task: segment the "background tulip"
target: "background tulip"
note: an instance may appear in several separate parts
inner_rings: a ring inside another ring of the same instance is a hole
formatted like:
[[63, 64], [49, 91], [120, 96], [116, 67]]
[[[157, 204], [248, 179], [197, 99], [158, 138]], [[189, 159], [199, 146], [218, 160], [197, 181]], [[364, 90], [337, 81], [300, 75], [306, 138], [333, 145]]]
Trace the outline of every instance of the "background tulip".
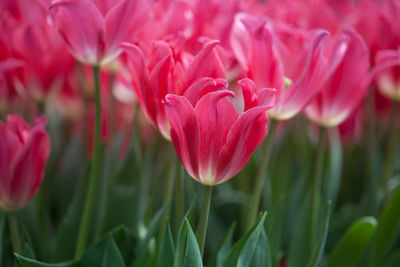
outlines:
[[15, 211], [24, 208], [38, 191], [44, 174], [44, 168], [50, 152], [50, 139], [45, 129], [46, 123], [46, 118], [42, 117], [36, 119], [32, 128], [19, 116], [13, 115], [8, 115], [6, 123], [0, 122], [0, 135], [2, 141], [0, 145], [0, 209], [4, 211]]
[[60, 33], [70, 51], [79, 61], [94, 65], [103, 64], [109, 62], [118, 56], [121, 51], [119, 44], [124, 41], [130, 40], [142, 27], [147, 14], [146, 9], [149, 1], [137, 0], [131, 1], [127, 0], [119, 1], [110, 1], [102, 0], [98, 1], [84, 0], [56, 0], [51, 3], [50, 8], [52, 11], [55, 26]]
[[219, 43], [216, 41], [208, 41], [204, 46], [195, 56], [182, 52], [177, 54], [176, 47], [163, 41], [159, 41], [154, 43], [149, 56], [149, 63], [146, 64], [146, 58], [143, 50], [136, 46], [132, 45], [125, 46], [127, 55], [126, 62], [132, 82], [132, 86], [135, 90], [139, 103], [150, 122], [159, 129], [159, 130], [166, 139], [170, 139], [170, 127], [165, 110], [165, 108], [162, 102], [167, 94], [187, 95], [194, 103], [203, 95], [208, 92], [222, 87], [226, 82], [222, 80], [213, 80], [212, 78], [225, 78], [225, 69], [218, 53], [215, 48]]
[[231, 34], [231, 47], [243, 70], [243, 75], [252, 79], [256, 83], [257, 87], [275, 87], [279, 96], [279, 101], [276, 106], [268, 112], [271, 117], [278, 120], [286, 120], [291, 118], [301, 111], [303, 108], [319, 90], [323, 79], [323, 71], [325, 62], [322, 56], [323, 39], [327, 37], [327, 32], [323, 31], [304, 31], [290, 27], [286, 25], [273, 25], [264, 19], [261, 19], [244, 14], [236, 15]]
[[[348, 30], [331, 39], [329, 47], [325, 52], [326, 59], [329, 63], [325, 71], [326, 75], [324, 83], [320, 92], [307, 107], [305, 111], [309, 119], [320, 125], [327, 127], [337, 126], [343, 122], [354, 110], [361, 102], [367, 94], [370, 81], [369, 70], [369, 59], [368, 48], [360, 35], [353, 30]], [[344, 73], [352, 73], [352, 75], [344, 75]]]

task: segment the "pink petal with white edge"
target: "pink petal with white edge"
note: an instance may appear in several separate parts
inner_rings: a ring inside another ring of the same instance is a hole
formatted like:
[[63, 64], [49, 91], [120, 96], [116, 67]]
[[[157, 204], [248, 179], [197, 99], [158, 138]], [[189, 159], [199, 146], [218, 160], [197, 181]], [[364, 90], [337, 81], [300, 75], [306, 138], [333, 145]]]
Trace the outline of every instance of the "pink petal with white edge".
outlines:
[[226, 142], [227, 136], [232, 126], [238, 117], [236, 109], [232, 102], [227, 97], [234, 97], [233, 91], [225, 90], [219, 90], [221, 91], [212, 92], [205, 95], [199, 100], [195, 108], [195, 112], [198, 118], [200, 134], [200, 148], [198, 156], [200, 172], [200, 180], [203, 184], [212, 185], [216, 183], [216, 179], [217, 163], [220, 151]]
[[199, 99], [205, 95], [211, 92], [213, 92], [219, 90], [223, 90], [227, 89], [228, 85], [227, 81], [223, 79], [214, 79], [206, 77], [197, 80], [185, 91], [184, 96], [188, 98], [188, 99], [194, 107], [195, 106]]
[[177, 83], [177, 93], [182, 95], [187, 88], [195, 81], [199, 78], [203, 77], [220, 78], [225, 78], [225, 68], [215, 49], [214, 49], [217, 44], [219, 44], [219, 41], [214, 40], [206, 43], [203, 48], [195, 57], [183, 75]]
[[267, 126], [268, 122], [268, 117], [266, 113], [268, 107], [259, 106], [248, 110], [242, 114], [240, 116], [233, 125], [228, 134], [226, 142], [221, 150], [217, 166], [217, 177], [216, 184], [224, 182], [236, 175], [246, 164], [254, 151], [262, 142], [268, 132]]
[[124, 50], [127, 56], [127, 65], [132, 79], [133, 87], [136, 93], [139, 103], [143, 110], [148, 120], [155, 126], [157, 126], [157, 115], [158, 113], [156, 99], [155, 100], [153, 89], [150, 83], [150, 75], [148, 72], [143, 53], [141, 49], [135, 45], [126, 43], [121, 44], [121, 46]]
[[105, 28], [102, 15], [95, 5], [91, 1], [79, 0], [56, 0], [51, 3], [50, 7], [56, 27], [66, 43], [71, 53], [81, 62], [91, 64], [99, 64], [104, 55], [105, 45]]
[[168, 94], [164, 103], [171, 127], [170, 135], [176, 151], [182, 163], [187, 171], [193, 179], [198, 179], [199, 173], [198, 159], [200, 142], [199, 123], [193, 107], [187, 98], [183, 96], [174, 95]]
[[106, 42], [107, 58], [103, 61], [106, 63], [117, 57], [120, 52], [121, 52], [118, 46], [121, 42], [128, 41], [132, 37], [134, 32], [139, 30], [141, 25], [145, 19], [147, 13], [146, 6], [147, 0], [122, 0], [110, 10], [107, 14], [105, 18]]
[[307, 60], [304, 64], [303, 70], [301, 74], [286, 90], [285, 94], [282, 94], [278, 105], [275, 109], [271, 110], [269, 114], [273, 117], [280, 120], [286, 120], [291, 118], [298, 114], [312, 99], [320, 90], [325, 79], [327, 66], [327, 62], [323, 55], [324, 49], [327, 43], [328, 32], [324, 31], [316, 31], [312, 36], [310, 49], [305, 52], [309, 54]]

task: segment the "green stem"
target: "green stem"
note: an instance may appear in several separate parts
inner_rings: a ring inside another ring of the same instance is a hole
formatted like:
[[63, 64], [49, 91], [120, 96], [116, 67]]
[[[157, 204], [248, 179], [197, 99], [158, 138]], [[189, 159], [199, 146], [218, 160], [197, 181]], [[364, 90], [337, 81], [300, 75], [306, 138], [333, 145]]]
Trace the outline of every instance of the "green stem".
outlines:
[[390, 186], [389, 182], [390, 180], [390, 176], [393, 172], [394, 158], [396, 150], [398, 136], [397, 138], [397, 128], [398, 124], [396, 122], [398, 112], [400, 106], [398, 102], [393, 102], [392, 106], [391, 115], [388, 127], [389, 134], [387, 147], [384, 160], [384, 164], [379, 182], [383, 183], [385, 195], [384, 196], [384, 203], [387, 203], [390, 195]]
[[10, 212], [12, 213], [8, 213], [9, 226], [10, 230], [11, 241], [13, 249], [13, 251], [21, 255], [21, 247], [19, 234], [18, 225], [18, 219], [16, 215], [17, 214]]
[[310, 186], [311, 201], [310, 202], [310, 216], [309, 220], [310, 231], [309, 229], [310, 236], [309, 240], [310, 244], [310, 255], [311, 257], [314, 249], [314, 243], [317, 237], [319, 231], [317, 225], [318, 214], [319, 204], [319, 200], [318, 196], [320, 195], [321, 183], [321, 178], [323, 169], [324, 161], [324, 153], [325, 151], [324, 140], [326, 132], [326, 128], [321, 126], [319, 133], [315, 160], [313, 174]]
[[256, 221], [257, 213], [259, 209], [261, 194], [263, 188], [265, 173], [268, 166], [273, 145], [272, 146], [273, 142], [278, 122], [277, 120], [272, 120], [266, 142], [262, 152], [264, 152], [262, 158], [255, 180], [253, 191], [253, 197], [251, 201], [249, 212], [247, 218], [246, 231], [250, 230], [253, 225]]
[[177, 170], [176, 189], [176, 224], [178, 230], [180, 224], [183, 219], [184, 215], [184, 171], [183, 167], [180, 162], [178, 157], [175, 158], [177, 158], [176, 162], [177, 166]]
[[361, 210], [361, 214], [364, 215], [368, 214], [372, 215], [376, 214], [377, 207], [376, 194], [378, 186], [377, 186], [376, 163], [376, 138], [375, 125], [374, 102], [374, 95], [373, 93], [374, 89], [372, 86], [370, 92], [366, 100], [365, 119], [364, 126], [365, 132], [364, 137], [366, 152], [365, 156], [367, 164], [366, 165], [366, 171], [369, 182], [365, 184], [367, 184], [366, 191], [364, 195]]
[[75, 253], [75, 259], [80, 259], [83, 255], [88, 237], [88, 233], [90, 221], [95, 201], [95, 198], [99, 176], [100, 154], [100, 144], [101, 122], [101, 111], [100, 88], [100, 71], [99, 66], [93, 66], [93, 73], [95, 88], [95, 131], [94, 148], [91, 171], [91, 175], [89, 183], [88, 191], [86, 197], [85, 204], [79, 230], [78, 238]]
[[209, 213], [212, 194], [213, 188], [213, 186], [204, 186], [204, 192], [202, 204], [202, 208], [201, 213], [199, 226], [198, 231], [198, 240], [200, 248], [201, 255], [203, 256], [205, 244], [207, 227]]

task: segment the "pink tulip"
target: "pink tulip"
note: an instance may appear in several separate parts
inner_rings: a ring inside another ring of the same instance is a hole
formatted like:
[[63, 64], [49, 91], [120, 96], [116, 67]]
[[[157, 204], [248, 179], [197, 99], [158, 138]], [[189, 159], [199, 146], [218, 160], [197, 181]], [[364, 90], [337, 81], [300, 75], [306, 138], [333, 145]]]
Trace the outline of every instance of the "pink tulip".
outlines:
[[170, 94], [166, 96], [165, 106], [168, 118], [171, 125], [171, 138], [178, 155], [187, 172], [197, 181], [206, 185], [214, 185], [222, 183], [236, 175], [245, 165], [254, 151], [261, 143], [268, 131], [267, 127], [268, 117], [266, 113], [276, 102], [277, 96], [275, 89], [261, 89], [257, 95], [255, 91], [255, 85], [249, 80], [242, 80], [239, 84], [243, 87], [244, 109], [240, 115], [229, 97], [234, 97], [234, 92], [224, 89], [205, 94], [196, 103], [189, 97]]
[[306, 108], [305, 111], [309, 119], [320, 125], [327, 127], [332, 127], [341, 124], [358, 106], [367, 94], [370, 80], [369, 71], [369, 57], [368, 50], [361, 36], [353, 30], [346, 30], [346, 31], [331, 39], [329, 47], [326, 52], [326, 58], [329, 64], [326, 70], [326, 77], [321, 91]]
[[[272, 118], [280, 120], [287, 120], [299, 113], [318, 91], [321, 85], [323, 79], [325, 62], [322, 56], [323, 39], [328, 35], [325, 31], [305, 31], [277, 24], [273, 27], [263, 19], [259, 19], [245, 14], [240, 14], [236, 16], [231, 35], [231, 46], [234, 53], [243, 70], [245, 76], [251, 78], [256, 83], [257, 87], [269, 87], [276, 88], [279, 95], [279, 100], [275, 108], [271, 109], [268, 113]], [[289, 84], [284, 82], [290, 80]]]
[[146, 58], [143, 52], [139, 47], [132, 45], [125, 45], [127, 57], [127, 65], [132, 77], [133, 88], [135, 89], [139, 103], [150, 122], [159, 129], [159, 130], [166, 139], [170, 139], [170, 127], [165, 110], [165, 108], [162, 102], [167, 94], [185, 95], [195, 102], [203, 95], [208, 92], [217, 90], [225, 85], [227, 81], [219, 79], [214, 80], [214, 78], [225, 78], [225, 70], [220, 58], [215, 48], [218, 43], [217, 41], [211, 41], [207, 42], [197, 55], [193, 56], [186, 53], [177, 51], [174, 47], [163, 41], [154, 42], [154, 47], [147, 64]]
[[384, 50], [378, 52], [376, 58], [376, 65], [373, 71], [374, 76], [379, 92], [384, 96], [395, 101], [400, 101], [400, 50]]
[[70, 51], [79, 61], [93, 65], [104, 64], [111, 61], [118, 56], [121, 51], [119, 44], [132, 38], [140, 29], [143, 24], [148, 13], [147, 8], [147, 4], [151, 1], [143, 0], [124, 0], [120, 1], [114, 0], [110, 1], [104, 0], [55, 0], [51, 3], [50, 8], [53, 12], [54, 22], [55, 26], [65, 41]]
[[50, 152], [50, 140], [45, 128], [47, 122], [45, 117], [41, 117], [35, 120], [34, 126], [31, 129], [20, 116], [14, 115], [8, 115], [6, 124], [0, 121], [0, 136], [2, 141], [0, 144], [0, 210], [7, 211], [14, 211], [22, 209], [26, 206], [39, 189], [44, 172], [44, 167]]

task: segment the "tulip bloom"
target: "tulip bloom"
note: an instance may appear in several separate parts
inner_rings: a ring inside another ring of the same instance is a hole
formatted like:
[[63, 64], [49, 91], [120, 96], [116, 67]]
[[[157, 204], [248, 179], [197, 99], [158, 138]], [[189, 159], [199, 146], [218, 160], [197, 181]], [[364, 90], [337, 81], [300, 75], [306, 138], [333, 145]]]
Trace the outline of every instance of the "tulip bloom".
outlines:
[[167, 94], [184, 95], [198, 99], [205, 93], [216, 90], [226, 85], [226, 81], [221, 79], [214, 80], [213, 78], [225, 78], [225, 69], [215, 48], [218, 42], [213, 40], [206, 43], [203, 48], [193, 58], [189, 55], [185, 54], [178, 58], [173, 48], [167, 43], [163, 41], [154, 42], [154, 48], [148, 64], [146, 64], [146, 59], [142, 50], [138, 47], [134, 45], [124, 45], [127, 56], [127, 64], [132, 80], [133, 86], [140, 104], [146, 116], [153, 125], [157, 127], [164, 137], [169, 140], [170, 138], [170, 125], [162, 102]]
[[[273, 27], [263, 19], [259, 19], [245, 14], [238, 14], [235, 19], [231, 34], [231, 47], [239, 63], [243, 70], [245, 76], [251, 79], [256, 83], [257, 87], [269, 87], [276, 88], [279, 95], [279, 101], [276, 107], [272, 109], [268, 112], [271, 117], [278, 120], [287, 120], [299, 113], [318, 91], [321, 85], [323, 79], [325, 63], [322, 56], [323, 39], [327, 38], [327, 32], [323, 31], [306, 31], [290, 28], [289, 26], [277, 25]], [[290, 81], [288, 85], [286, 81]]]
[[170, 94], [166, 96], [165, 105], [168, 118], [171, 125], [171, 138], [178, 155], [187, 172], [197, 181], [206, 185], [214, 185], [222, 183], [236, 175], [245, 165], [254, 151], [261, 143], [268, 131], [267, 127], [268, 119], [266, 111], [274, 106], [277, 98], [275, 89], [264, 88], [255, 93], [255, 85], [248, 79], [240, 81], [243, 93], [244, 109], [240, 115], [229, 97], [235, 97], [232, 91], [226, 90], [226, 86], [220, 90], [205, 94], [197, 102], [194, 98]]
[[305, 112], [309, 119], [322, 126], [331, 127], [339, 125], [351, 114], [364, 98], [367, 93], [370, 80], [369, 69], [369, 52], [361, 36], [353, 30], [349, 29], [332, 39], [326, 53], [326, 59], [329, 63], [326, 73], [325, 81], [320, 92], [306, 108]]
[[375, 80], [376, 80], [377, 87], [381, 94], [386, 97], [395, 101], [400, 101], [400, 50], [384, 50], [378, 52], [376, 58], [376, 65], [373, 71]]
[[70, 51], [79, 61], [93, 65], [104, 64], [111, 61], [118, 56], [121, 51], [119, 44], [124, 41], [128, 41], [140, 28], [144, 22], [147, 13], [147, 0], [125, 0], [119, 1], [91, 0], [56, 0], [51, 3], [50, 8], [53, 12], [53, 17], [55, 26], [65, 41]]
[[50, 152], [50, 140], [45, 128], [47, 122], [45, 117], [41, 117], [35, 120], [34, 126], [31, 129], [20, 116], [12, 115], [8, 115], [6, 124], [0, 121], [0, 135], [1, 139], [0, 150], [0, 210], [7, 211], [15, 211], [24, 208], [38, 191], [44, 174], [44, 168]]

